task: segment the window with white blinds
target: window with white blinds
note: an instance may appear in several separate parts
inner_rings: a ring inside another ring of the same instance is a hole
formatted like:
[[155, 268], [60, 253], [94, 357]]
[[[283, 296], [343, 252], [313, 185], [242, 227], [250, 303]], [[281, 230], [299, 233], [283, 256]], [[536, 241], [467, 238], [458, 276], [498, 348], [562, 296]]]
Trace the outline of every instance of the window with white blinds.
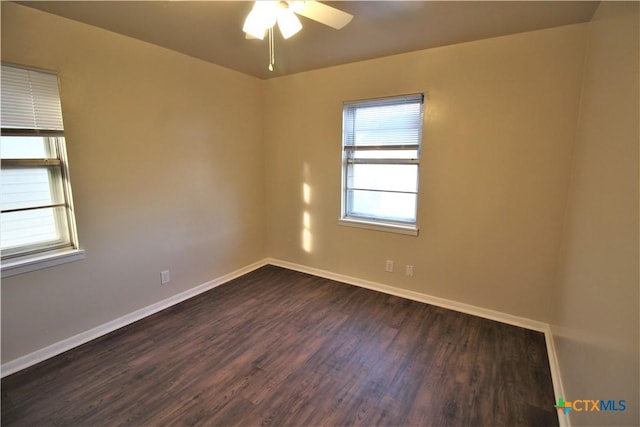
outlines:
[[423, 94], [417, 94], [397, 97], [351, 102], [345, 102], [343, 109], [343, 158], [342, 219], [360, 220], [388, 225], [397, 225], [412, 228], [416, 226], [419, 162], [422, 133], [423, 113]]
[[2, 134], [0, 138], [1, 175], [0, 180], [0, 246], [3, 263], [7, 260], [41, 254], [45, 252], [64, 249], [78, 249], [67, 161], [64, 133], [57, 78], [55, 74], [10, 66], [1, 65], [1, 120]]

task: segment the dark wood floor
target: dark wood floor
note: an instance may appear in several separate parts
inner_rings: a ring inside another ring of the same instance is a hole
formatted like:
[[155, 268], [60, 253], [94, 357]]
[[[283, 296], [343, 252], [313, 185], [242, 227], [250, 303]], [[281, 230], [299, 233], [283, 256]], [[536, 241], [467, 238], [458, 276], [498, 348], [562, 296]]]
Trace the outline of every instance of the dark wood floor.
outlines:
[[101, 426], [106, 425], [459, 425], [558, 425], [544, 336], [536, 332], [272, 266], [267, 266], [194, 298], [6, 378], [2, 379], [2, 424], [34, 426], [63, 425]]

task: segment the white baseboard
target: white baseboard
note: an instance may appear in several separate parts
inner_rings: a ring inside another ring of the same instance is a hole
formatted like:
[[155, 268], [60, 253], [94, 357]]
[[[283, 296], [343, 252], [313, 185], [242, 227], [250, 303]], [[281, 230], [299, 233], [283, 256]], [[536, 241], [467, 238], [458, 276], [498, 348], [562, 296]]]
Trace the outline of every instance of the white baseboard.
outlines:
[[[416, 292], [340, 274], [277, 259], [267, 258], [267, 263], [289, 269], [361, 287], [408, 299], [433, 305], [484, 318], [544, 333], [556, 403], [564, 395], [559, 366], [550, 325], [542, 322], [451, 300]], [[561, 427], [570, 427], [569, 418], [562, 411], [558, 411], [559, 422]]]
[[[548, 356], [556, 402], [565, 396], [561, 375], [559, 362], [557, 356], [554, 339], [551, 327], [549, 326], [545, 331], [545, 338]], [[559, 427], [571, 427], [569, 416], [562, 411], [558, 411]]]
[[475, 306], [468, 304], [429, 295], [383, 284], [327, 271], [290, 262], [271, 258], [267, 258], [266, 263], [297, 271], [341, 282], [408, 299], [433, 305], [476, 316], [540, 332], [544, 332], [549, 328], [548, 324], [530, 319]]
[[[266, 258], [183, 292], [71, 337], [1, 365], [0, 370], [0, 377], [6, 376], [31, 366], [125, 326], [207, 291], [268, 264], [277, 266], [353, 285], [408, 299], [433, 305], [476, 316], [544, 333], [556, 400], [564, 396], [558, 361], [550, 326], [542, 322], [442, 298], [332, 272], [272, 258]], [[570, 426], [568, 417], [560, 410], [558, 414], [560, 426]]]
[[264, 259], [244, 267], [158, 302], [150, 305], [118, 318], [81, 333], [58, 342], [8, 362], [1, 365], [0, 370], [0, 377], [4, 377], [62, 353], [125, 326], [200, 294], [250, 272], [267, 264], [266, 259]]

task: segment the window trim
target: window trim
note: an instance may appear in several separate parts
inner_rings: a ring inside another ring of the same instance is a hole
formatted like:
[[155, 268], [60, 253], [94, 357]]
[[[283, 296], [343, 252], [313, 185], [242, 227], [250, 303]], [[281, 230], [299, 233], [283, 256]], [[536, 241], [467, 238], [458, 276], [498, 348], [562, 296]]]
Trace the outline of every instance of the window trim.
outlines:
[[419, 229], [416, 224], [387, 222], [379, 220], [374, 220], [370, 221], [357, 217], [343, 217], [338, 220], [339, 225], [357, 228], [394, 233], [405, 235], [414, 236], [419, 236]]
[[79, 260], [85, 259], [86, 255], [84, 249], [74, 248], [69, 248], [45, 252], [41, 252], [35, 255], [31, 254], [2, 261], [1, 276], [2, 279], [29, 272], [47, 268]]
[[[344, 102], [343, 107], [342, 150], [341, 185], [341, 214], [338, 221], [339, 225], [394, 233], [413, 236], [418, 236], [419, 232], [418, 222], [418, 208], [419, 182], [416, 182], [416, 192], [409, 192], [416, 195], [415, 221], [396, 221], [387, 219], [348, 214], [348, 168], [350, 164], [379, 164], [402, 165], [415, 165], [418, 169], [418, 181], [419, 179], [420, 161], [424, 120], [424, 93], [411, 94]], [[363, 107], [383, 105], [385, 101], [401, 101], [405, 99], [415, 100], [420, 99], [421, 105], [418, 144], [378, 145], [346, 145], [345, 131], [346, 122], [345, 117], [346, 107], [356, 105]], [[348, 155], [357, 151], [376, 151], [378, 150], [412, 150], [417, 152], [417, 158], [396, 159], [392, 158], [356, 159]], [[383, 191], [389, 193], [404, 193], [401, 191]]]

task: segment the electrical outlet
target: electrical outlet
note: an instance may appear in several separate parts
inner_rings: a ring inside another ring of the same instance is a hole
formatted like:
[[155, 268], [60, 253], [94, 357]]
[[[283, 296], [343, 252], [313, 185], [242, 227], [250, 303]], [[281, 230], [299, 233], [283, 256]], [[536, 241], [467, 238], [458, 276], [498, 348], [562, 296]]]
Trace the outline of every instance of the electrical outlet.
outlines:
[[413, 265], [406, 265], [405, 268], [405, 275], [411, 277], [413, 276]]
[[388, 272], [393, 272], [394, 266], [394, 261], [392, 260], [386, 260], [385, 271]]
[[161, 283], [162, 285], [167, 284], [170, 282], [170, 275], [169, 270], [163, 270], [165, 271], [161, 271]]

